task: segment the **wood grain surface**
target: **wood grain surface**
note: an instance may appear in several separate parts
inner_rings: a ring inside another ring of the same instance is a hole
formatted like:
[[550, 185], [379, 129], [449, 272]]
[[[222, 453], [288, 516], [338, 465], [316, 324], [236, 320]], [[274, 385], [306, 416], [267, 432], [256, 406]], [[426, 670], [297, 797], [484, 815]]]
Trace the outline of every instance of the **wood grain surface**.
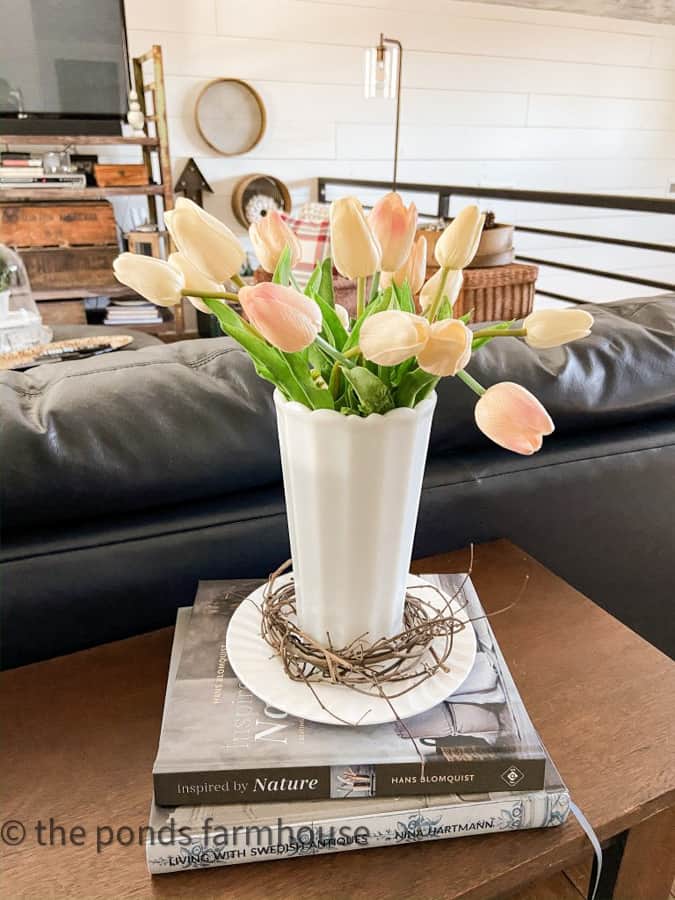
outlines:
[[[258, 898], [368, 898], [487, 898], [507, 894], [584, 857], [589, 846], [575, 821], [555, 829], [437, 841], [399, 847], [176, 874], [149, 878], [142, 848], [135, 842], [96, 849], [96, 827], [130, 828], [135, 836], [147, 820], [151, 789], [151, 768], [156, 748], [172, 632], [165, 630], [4, 673], [2, 680], [3, 764], [1, 819], [24, 822], [26, 837], [19, 846], [3, 846], [1, 895], [14, 898]], [[517, 548], [502, 541], [477, 547], [473, 578], [487, 611], [496, 610], [516, 597], [527, 574], [529, 587], [516, 607], [491, 621], [531, 716], [573, 795], [603, 840], [670, 808], [675, 803], [675, 664]], [[468, 555], [462, 551], [415, 563], [416, 572], [463, 571]], [[61, 845], [61, 832], [54, 831], [55, 846], [40, 846], [34, 829], [39, 820], [44, 824], [43, 841], [49, 843], [49, 820], [67, 829], [82, 826], [75, 834], [85, 846]], [[651, 837], [665, 850], [661, 831]]]

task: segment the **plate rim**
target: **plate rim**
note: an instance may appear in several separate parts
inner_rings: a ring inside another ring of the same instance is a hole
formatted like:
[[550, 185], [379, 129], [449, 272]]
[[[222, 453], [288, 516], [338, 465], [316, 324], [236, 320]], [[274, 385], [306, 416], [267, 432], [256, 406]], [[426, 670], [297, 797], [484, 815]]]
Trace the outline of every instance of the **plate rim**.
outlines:
[[[262, 697], [249, 683], [246, 676], [251, 674], [247, 659], [236, 649], [232, 652], [237, 631], [243, 627], [250, 628], [248, 622], [244, 625], [241, 620], [254, 615], [257, 625], [260, 620], [260, 612], [254, 599], [265, 589], [263, 584], [243, 599], [232, 615], [225, 638], [227, 658], [237, 679], [262, 702], [295, 717], [322, 724], [347, 727], [374, 726], [390, 723], [424, 713], [450, 697], [461, 688], [474, 666], [477, 650], [477, 638], [473, 627], [466, 628], [459, 634], [468, 635], [471, 646], [464, 648], [469, 660], [461, 673], [453, 674], [456, 682], [439, 697], [429, 702], [427, 693], [422, 690], [437, 681], [444, 681], [449, 677], [448, 673], [440, 671], [415, 688], [407, 695], [409, 700], [414, 699], [416, 691], [420, 691], [418, 707], [411, 710], [405, 710], [403, 715], [397, 714], [395, 701], [388, 701], [370, 695], [368, 699], [379, 712], [365, 716], [357, 722], [342, 721], [324, 710], [309, 689], [303, 691], [303, 706], [310, 705], [310, 710], [299, 711], [295, 703], [279, 703], [278, 689], [273, 686], [270, 694]], [[290, 696], [304, 687], [286, 676], [280, 661], [256, 627], [253, 633], [253, 641], [259, 660], [264, 657], [275, 666], [276, 672], [286, 686]], [[410, 573], [408, 587], [426, 586], [438, 587], [425, 579]], [[344, 686], [326, 684], [319, 687], [321, 691], [330, 691], [338, 686], [341, 690], [339, 704], [344, 695]], [[282, 576], [284, 580], [292, 578], [292, 571]], [[471, 584], [471, 578], [466, 574], [466, 582]], [[351, 693], [356, 697], [364, 697], [356, 692]], [[335, 712], [343, 713], [341, 707]]]

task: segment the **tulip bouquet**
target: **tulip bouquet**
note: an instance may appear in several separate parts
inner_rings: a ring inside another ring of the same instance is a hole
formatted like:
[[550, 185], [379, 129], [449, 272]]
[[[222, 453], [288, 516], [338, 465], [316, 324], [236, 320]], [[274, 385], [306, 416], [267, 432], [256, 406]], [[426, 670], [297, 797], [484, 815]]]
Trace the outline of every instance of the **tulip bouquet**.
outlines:
[[[415, 241], [417, 214], [414, 204], [406, 208], [398, 194], [389, 193], [366, 215], [356, 197], [337, 199], [330, 208], [331, 258], [318, 265], [301, 291], [291, 272], [301, 255], [298, 240], [275, 210], [250, 228], [250, 237], [261, 264], [273, 277], [271, 282], [245, 286], [238, 275], [246, 254], [231, 230], [189, 200], [179, 199], [175, 208], [164, 217], [177, 251], [166, 262], [125, 252], [113, 263], [116, 278], [156, 304], [171, 307], [186, 297], [201, 311], [215, 314], [223, 330], [247, 351], [259, 375], [275, 384], [286, 400], [295, 401], [312, 410], [334, 410], [346, 416], [366, 417], [403, 407], [414, 408], [430, 395], [441, 377], [456, 377], [478, 396], [474, 417], [478, 428], [498, 444], [517, 453], [529, 454], [541, 448], [542, 437], [553, 432], [553, 424], [543, 405], [523, 387], [507, 381], [485, 388], [465, 371], [473, 353], [493, 339], [522, 338], [534, 348], [554, 347], [589, 334], [593, 319], [582, 310], [545, 310], [532, 313], [519, 327], [505, 321], [471, 331], [470, 314], [455, 319], [452, 309], [462, 287], [462, 271], [474, 257], [485, 220], [476, 206], [466, 206], [445, 230], [434, 247], [439, 269], [425, 284], [426, 243], [422, 235]], [[332, 266], [342, 275], [357, 282], [356, 317], [334, 301]]]

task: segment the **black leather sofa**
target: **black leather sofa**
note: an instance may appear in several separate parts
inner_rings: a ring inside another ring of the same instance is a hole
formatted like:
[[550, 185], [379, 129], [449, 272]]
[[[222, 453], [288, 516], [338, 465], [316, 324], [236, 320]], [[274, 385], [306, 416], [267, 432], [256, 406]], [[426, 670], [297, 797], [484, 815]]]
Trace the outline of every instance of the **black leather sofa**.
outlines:
[[[2, 468], [2, 658], [7, 668], [173, 623], [176, 607], [191, 603], [198, 579], [265, 575], [289, 555], [271, 387], [257, 378], [247, 357], [227, 338], [165, 345], [0, 375], [0, 432]], [[440, 387], [414, 551], [417, 557], [499, 537], [510, 538], [660, 648], [674, 652], [675, 370], [675, 294], [591, 308], [597, 324], [588, 340], [538, 354], [517, 340], [494, 341], [475, 356], [468, 370], [484, 383], [518, 380], [538, 395], [556, 421], [556, 431], [537, 456], [517, 457], [490, 444], [472, 425], [472, 396], [457, 380], [446, 379]]]

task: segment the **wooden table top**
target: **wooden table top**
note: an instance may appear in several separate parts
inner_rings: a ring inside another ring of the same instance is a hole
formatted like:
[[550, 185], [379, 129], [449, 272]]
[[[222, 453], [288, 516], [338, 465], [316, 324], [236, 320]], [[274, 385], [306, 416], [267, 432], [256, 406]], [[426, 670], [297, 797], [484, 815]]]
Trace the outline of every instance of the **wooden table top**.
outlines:
[[[21, 820], [28, 832], [20, 846], [3, 847], [2, 881], [13, 898], [57, 897], [116, 898], [136, 897], [302, 898], [485, 898], [499, 895], [577, 860], [589, 845], [575, 820], [559, 828], [430, 842], [292, 860], [148, 877], [143, 846], [115, 844], [96, 853], [95, 826], [130, 827], [136, 833], [147, 821], [151, 792], [151, 769], [157, 745], [172, 628], [3, 673], [3, 725], [2, 820]], [[570, 790], [603, 840], [675, 804], [675, 664], [512, 544], [500, 541], [477, 547], [473, 578], [487, 612], [516, 598], [526, 573], [530, 575], [527, 591], [515, 608], [492, 619], [493, 627], [532, 718]], [[82, 846], [60, 846], [60, 832], [54, 831], [56, 846], [39, 846], [34, 828], [39, 819], [49, 828], [50, 816], [58, 826], [83, 826]], [[414, 563], [417, 572], [465, 571], [468, 553], [457, 552]]]

